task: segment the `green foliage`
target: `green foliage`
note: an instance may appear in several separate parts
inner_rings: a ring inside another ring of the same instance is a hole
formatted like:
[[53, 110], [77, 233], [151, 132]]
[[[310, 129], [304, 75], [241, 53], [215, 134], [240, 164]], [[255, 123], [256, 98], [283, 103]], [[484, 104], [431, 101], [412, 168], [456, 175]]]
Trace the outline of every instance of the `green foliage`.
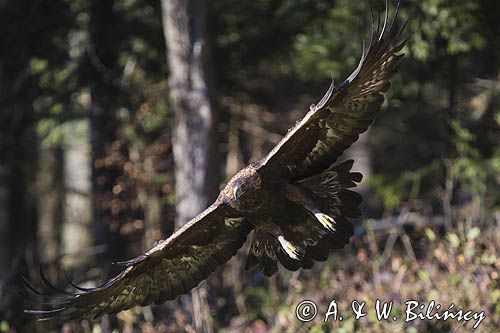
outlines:
[[417, 60], [424, 61], [428, 61], [435, 57], [441, 55], [443, 51], [448, 55], [460, 54], [465, 52], [469, 52], [474, 49], [480, 49], [484, 47], [486, 43], [485, 36], [481, 34], [478, 28], [480, 24], [480, 6], [478, 2], [472, 1], [462, 1], [452, 2], [444, 0], [425, 0], [420, 1], [415, 14], [416, 20], [412, 22], [414, 34], [410, 43], [410, 47]]
[[409, 181], [407, 177], [401, 176], [395, 181], [391, 179], [388, 179], [382, 175], [374, 175], [370, 180], [370, 184], [381, 198], [384, 204], [386, 209], [392, 209], [401, 203], [406, 198], [406, 194], [408, 191]]
[[473, 96], [469, 104], [469, 118], [461, 122], [455, 120], [451, 121], [451, 126], [455, 135], [455, 145], [457, 154], [453, 166], [458, 178], [483, 200], [490, 209], [497, 210], [500, 204], [500, 194], [498, 190], [500, 183], [498, 176], [500, 172], [500, 149], [498, 145], [500, 138], [498, 130], [500, 126], [499, 118], [500, 110], [500, 79], [484, 81], [479, 93]]
[[455, 134], [456, 149], [459, 156], [453, 162], [453, 171], [462, 182], [470, 186], [478, 195], [482, 197], [486, 190], [486, 181], [488, 174], [489, 162], [481, 157], [477, 149], [473, 148], [472, 144], [475, 140], [475, 136], [462, 126], [460, 124], [457, 120], [452, 120], [450, 124]]
[[369, 186], [374, 189], [377, 194], [381, 198], [385, 208], [389, 211], [404, 203], [425, 195], [429, 195], [429, 184], [434, 184], [439, 177], [440, 179], [442, 166], [438, 163], [433, 163], [414, 171], [404, 171], [399, 175], [394, 176], [392, 175], [374, 174], [369, 180]]
[[[388, 94], [388, 101], [368, 136], [374, 174], [368, 182], [387, 215], [406, 207], [424, 212], [426, 217], [445, 214], [442, 202], [449, 199], [454, 219], [470, 220], [469, 205], [480, 210], [472, 225], [451, 231], [444, 239], [434, 229], [424, 229], [426, 251], [422, 260], [414, 264], [405, 256], [398, 253], [383, 267], [384, 258], [366, 245], [331, 259], [318, 269], [295, 276], [284, 274], [277, 278], [278, 290], [272, 293], [262, 284], [244, 288], [250, 316], [263, 313], [270, 324], [297, 331], [302, 328], [293, 316], [295, 303], [312, 295], [325, 302], [334, 297], [345, 299], [364, 297], [373, 303], [374, 290], [390, 298], [395, 297], [392, 281], [403, 280], [396, 296], [400, 298], [448, 298], [495, 311], [484, 331], [494, 331], [493, 323], [500, 321], [500, 294], [493, 278], [498, 261], [498, 234], [484, 230], [479, 220], [493, 221], [500, 208], [500, 84], [499, 1], [402, 0], [399, 25], [412, 15], [407, 31], [410, 40], [402, 52], [407, 54]], [[167, 83], [168, 78], [159, 1], [143, 0], [114, 1], [111, 15], [102, 20], [105, 25], [95, 42], [100, 67], [88, 59], [89, 2], [81, 0], [27, 1], [8, 1], [1, 5], [0, 20], [4, 33], [1, 41], [0, 82], [0, 162], [15, 161], [14, 167], [34, 168], [37, 159], [15, 160], [11, 157], [41, 144], [42, 148], [62, 147], [65, 135], [88, 135], [92, 95], [105, 102], [105, 113], [116, 131], [113, 143], [104, 159], [115, 178], [116, 193], [106, 199], [122, 209], [113, 232], [122, 235], [137, 233], [144, 218], [143, 207], [148, 194], [159, 195], [163, 207], [165, 230], [173, 219], [174, 197]], [[231, 113], [218, 103], [228, 97], [235, 98], [240, 109], [255, 105], [278, 120], [264, 123], [270, 133], [284, 131], [303, 113], [289, 112], [316, 100], [332, 78], [339, 84], [355, 67], [361, 55], [363, 38], [368, 42], [372, 30], [368, 1], [286, 0], [207, 1], [208, 40], [215, 105], [220, 115], [219, 133], [224, 141]], [[370, 319], [362, 323], [347, 317], [335, 331], [422, 331], [412, 327], [387, 327]], [[241, 151], [267, 150], [253, 145], [253, 135], [243, 130], [237, 133]], [[152, 323], [143, 323], [140, 311], [125, 314], [121, 322], [153, 330]], [[315, 321], [310, 327], [315, 332], [329, 331], [332, 327]], [[0, 331], [8, 331], [14, 324], [1, 320]], [[385, 1], [372, 1], [376, 13], [384, 6]], [[377, 274], [378, 270], [392, 282], [387, 284]], [[223, 162], [227, 147], [222, 144], [220, 155]], [[431, 327], [438, 331], [450, 331], [451, 327]], [[137, 234], [134, 253], [140, 252]], [[389, 1], [392, 13], [396, 2]]]
[[10, 326], [8, 322], [6, 321], [1, 321], [0, 324], [0, 332], [9, 332], [9, 326]]
[[[369, 33], [370, 28], [369, 19], [369, 10], [367, 2], [351, 1], [337, 1], [335, 7], [329, 6], [323, 10], [327, 13], [323, 18], [311, 22], [302, 33], [296, 35], [293, 46], [292, 62], [293, 66], [293, 74], [305, 80], [327, 80], [333, 78], [340, 82], [347, 77], [349, 70], [354, 70], [361, 55], [363, 34]], [[367, 44], [370, 36], [366, 39]]]

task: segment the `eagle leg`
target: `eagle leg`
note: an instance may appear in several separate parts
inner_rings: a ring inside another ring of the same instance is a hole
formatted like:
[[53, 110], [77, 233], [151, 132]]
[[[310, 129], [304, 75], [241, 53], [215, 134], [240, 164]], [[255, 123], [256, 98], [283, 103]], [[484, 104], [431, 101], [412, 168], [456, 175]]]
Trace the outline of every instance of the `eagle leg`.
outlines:
[[289, 257], [295, 260], [301, 260], [305, 254], [304, 249], [286, 239], [284, 234], [280, 227], [269, 219], [259, 219], [250, 222], [258, 229], [265, 232], [277, 239], [280, 244], [282, 248]]
[[317, 206], [312, 199], [306, 192], [305, 190], [296, 185], [288, 184], [286, 188], [287, 197], [289, 200], [298, 204], [305, 208], [309, 212], [310, 212], [323, 227], [332, 233], [336, 231], [335, 225], [336, 221], [332, 217], [327, 214], [323, 213]]

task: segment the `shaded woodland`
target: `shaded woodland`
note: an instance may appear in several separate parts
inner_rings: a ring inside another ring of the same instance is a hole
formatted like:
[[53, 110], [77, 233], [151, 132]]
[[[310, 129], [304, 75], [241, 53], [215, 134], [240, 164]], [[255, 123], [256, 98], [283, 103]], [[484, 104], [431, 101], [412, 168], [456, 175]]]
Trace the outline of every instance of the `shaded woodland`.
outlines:
[[[245, 165], [264, 156], [325, 92], [332, 78], [339, 83], [355, 68], [361, 54], [363, 36], [369, 37], [371, 26], [369, 1], [287, 0], [218, 1], [146, 0], [8, 0], [0, 1], [0, 218], [0, 332], [62, 331], [67, 332], [117, 331], [130, 332], [257, 332], [400, 331], [470, 331], [472, 325], [450, 321], [380, 322], [371, 317], [356, 321], [351, 317], [340, 323], [322, 323], [322, 317], [305, 324], [295, 319], [295, 307], [302, 299], [312, 299], [325, 309], [333, 298], [344, 304], [359, 298], [372, 305], [377, 298], [403, 303], [406, 299], [435, 300], [485, 312], [486, 318], [477, 331], [492, 332], [500, 327], [500, 53], [500, 1], [410, 0], [401, 3], [400, 24], [412, 15], [407, 31], [410, 40], [403, 50], [405, 57], [376, 122], [345, 155], [356, 160], [354, 169], [365, 174], [359, 191], [364, 195], [363, 217], [355, 222], [356, 234], [347, 248], [331, 254], [329, 260], [306, 271], [288, 272], [283, 269], [269, 280], [260, 273], [243, 271], [245, 249], [190, 294], [160, 306], [133, 309], [94, 321], [85, 319], [64, 324], [38, 324], [22, 311], [28, 306], [16, 291], [23, 289], [21, 275], [36, 282], [41, 262], [50, 280], [59, 286], [67, 286], [64, 270], [76, 284], [93, 287], [120, 270], [110, 263], [137, 256], [209, 205], [224, 182]], [[384, 2], [373, 1], [375, 10], [383, 10]]]

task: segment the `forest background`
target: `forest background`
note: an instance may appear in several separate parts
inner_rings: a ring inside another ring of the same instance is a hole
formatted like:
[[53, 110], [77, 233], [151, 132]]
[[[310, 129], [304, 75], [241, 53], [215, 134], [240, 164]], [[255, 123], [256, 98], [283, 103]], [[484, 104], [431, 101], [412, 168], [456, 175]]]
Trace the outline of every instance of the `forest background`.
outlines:
[[[500, 326], [500, 229], [500, 1], [410, 0], [401, 3], [400, 25], [411, 13], [405, 57], [375, 124], [346, 155], [356, 160], [354, 169], [365, 173], [360, 190], [364, 197], [363, 217], [355, 222], [357, 232], [350, 245], [308, 271], [288, 272], [282, 270], [271, 278], [243, 270], [244, 250], [197, 289], [196, 295], [162, 305], [134, 309], [93, 321], [85, 319], [61, 325], [36, 323], [21, 311], [28, 306], [16, 291], [22, 288], [20, 275], [35, 281], [42, 260], [50, 280], [60, 286], [66, 286], [63, 268], [78, 285], [91, 286], [118, 271], [109, 263], [133, 257], [146, 250], [211, 202], [222, 184], [243, 166], [264, 156], [290, 127], [324, 94], [332, 78], [339, 83], [355, 68], [361, 54], [363, 37], [368, 38], [371, 30], [369, 1], [283, 0], [202, 1], [150, 0], [1, 0], [0, 5], [0, 257], [0, 332], [63, 331], [109, 332], [223, 331], [227, 332], [336, 331], [469, 331], [473, 325], [454, 321], [377, 321], [373, 314], [356, 321], [352, 316], [339, 323], [323, 323], [321, 316], [306, 324], [295, 318], [295, 306], [303, 299], [312, 299], [324, 310], [333, 298], [346, 308], [352, 300], [365, 300], [371, 309], [377, 298], [403, 305], [405, 300], [436, 301], [485, 312], [486, 317], [478, 331], [493, 332]], [[197, 149], [207, 156], [202, 162], [188, 158]], [[384, 10], [385, 3], [373, 1], [375, 11]], [[209, 115], [209, 122], [200, 121], [202, 111]], [[187, 136], [177, 130], [187, 123]], [[197, 176], [202, 178], [201, 186], [192, 183]], [[388, 1], [392, 12], [396, 4]]]

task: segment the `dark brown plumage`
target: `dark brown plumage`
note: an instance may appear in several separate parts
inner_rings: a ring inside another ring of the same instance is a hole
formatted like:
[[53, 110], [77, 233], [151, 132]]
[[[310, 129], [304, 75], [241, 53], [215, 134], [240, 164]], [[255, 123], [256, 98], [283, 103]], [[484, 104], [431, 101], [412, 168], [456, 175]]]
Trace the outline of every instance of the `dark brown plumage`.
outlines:
[[243, 169], [232, 178], [212, 205], [165, 240], [141, 256], [121, 264], [125, 267], [123, 271], [100, 287], [89, 289], [78, 289], [74, 294], [62, 291], [60, 296], [46, 296], [29, 287], [31, 293], [41, 294], [44, 301], [42, 310], [25, 310], [29, 313], [39, 315], [42, 320], [55, 318], [66, 320], [88, 315], [98, 316], [107, 313], [115, 313], [136, 305], [161, 304], [191, 290], [221, 265], [228, 261], [244, 243], [249, 233], [253, 231], [252, 241], [246, 264], [247, 269], [258, 267], [267, 277], [278, 271], [278, 262], [288, 269], [310, 268], [314, 261], [326, 261], [330, 250], [345, 247], [353, 233], [353, 227], [348, 219], [360, 216], [361, 196], [351, 190], [362, 178], [360, 173], [351, 172], [352, 160], [335, 164], [340, 155], [368, 128], [380, 110], [384, 92], [388, 89], [402, 55], [397, 55], [406, 42], [402, 38], [402, 29], [395, 28], [397, 10], [392, 22], [387, 28], [387, 11], [382, 28], [374, 32], [368, 50], [363, 54], [356, 70], [339, 87], [332, 84], [325, 95], [317, 105], [313, 105], [303, 119], [297, 123], [267, 156]]

